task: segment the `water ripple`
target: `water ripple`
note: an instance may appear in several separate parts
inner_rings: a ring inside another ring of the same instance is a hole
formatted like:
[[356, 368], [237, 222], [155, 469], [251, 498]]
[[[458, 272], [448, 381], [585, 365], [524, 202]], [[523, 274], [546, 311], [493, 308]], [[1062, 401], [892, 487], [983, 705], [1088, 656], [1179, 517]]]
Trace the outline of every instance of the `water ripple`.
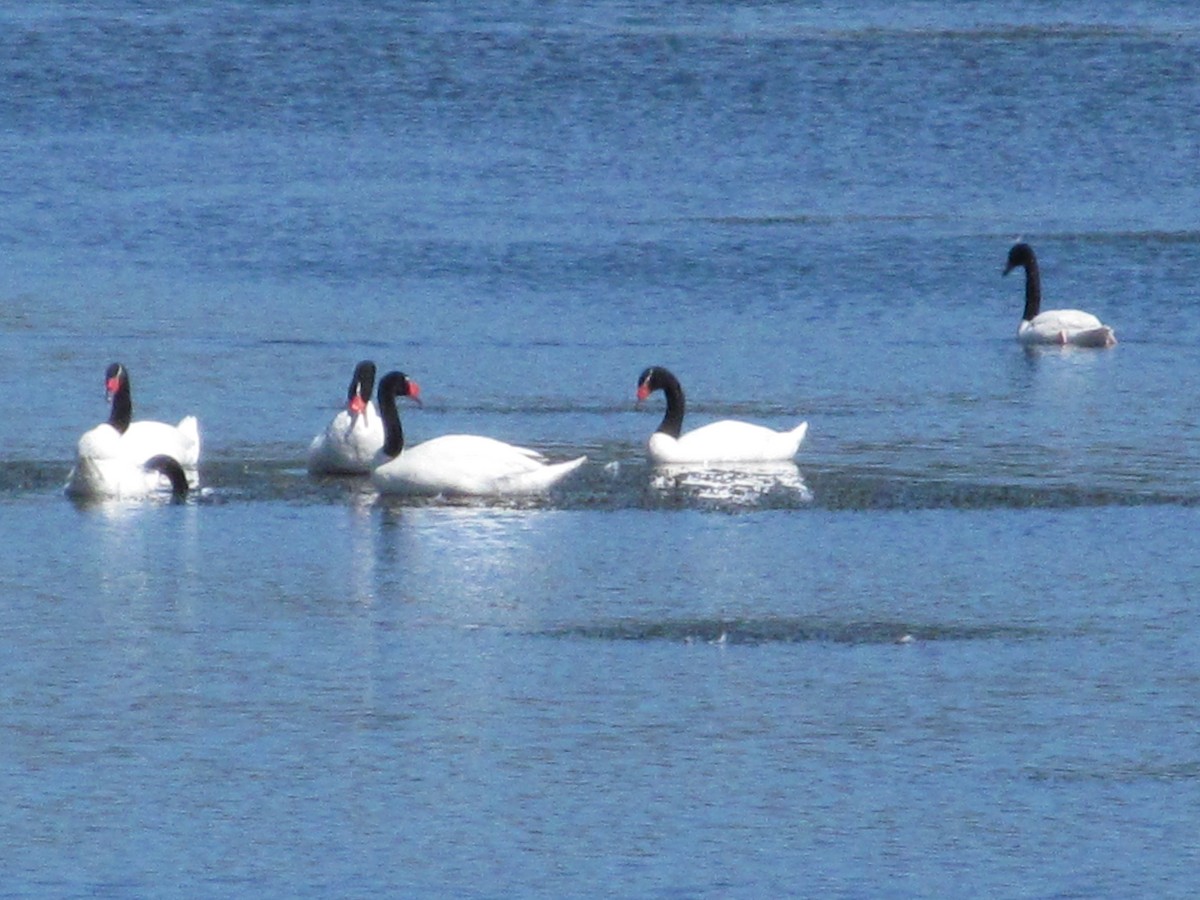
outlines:
[[[628, 509], [732, 512], [829, 510], [1032, 509], [1200, 504], [1200, 494], [1184, 485], [1147, 480], [1072, 481], [1063, 478], [1036, 480], [1018, 471], [999, 477], [982, 473], [896, 470], [874, 466], [838, 467], [827, 465], [799, 467], [791, 463], [739, 467], [653, 467], [631, 453], [607, 446], [577, 448], [569, 453], [562, 448], [549, 448], [554, 459], [585, 451], [592, 461], [568, 481], [545, 496], [454, 501], [471, 505], [613, 511]], [[280, 502], [305, 505], [356, 504], [377, 500], [368, 478], [310, 478], [300, 460], [252, 459], [244, 460], [214, 460], [200, 466], [201, 489], [187, 502], [216, 505], [243, 502]], [[71, 465], [67, 462], [17, 460], [0, 462], [0, 501], [31, 495], [61, 492]], [[386, 497], [385, 505], [424, 505], [446, 501]]]
[[813, 618], [771, 617], [761, 619], [721, 618], [622, 620], [612, 622], [575, 624], [540, 632], [543, 636], [611, 641], [660, 641], [690, 643], [728, 644], [821, 643], [858, 645], [863, 644], [908, 644], [933, 641], [961, 641], [1026, 639], [1039, 636], [1039, 631], [1025, 627], [998, 625], [975, 626], [971, 625], [880, 621], [837, 621]]

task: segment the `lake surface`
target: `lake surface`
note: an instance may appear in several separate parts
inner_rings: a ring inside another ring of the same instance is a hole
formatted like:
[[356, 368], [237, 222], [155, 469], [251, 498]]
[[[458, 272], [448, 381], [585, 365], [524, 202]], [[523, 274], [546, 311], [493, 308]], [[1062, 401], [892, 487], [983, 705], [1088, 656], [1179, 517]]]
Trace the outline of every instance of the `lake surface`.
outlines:
[[[761, 3], [362, 4], [351, 8], [228, 0], [181, 12], [127, 2], [27, 4], [0, 12], [0, 511], [0, 647], [0, 833], [4, 892], [17, 896], [1191, 896], [1200, 859], [1194, 834], [1200, 801], [1199, 430], [1200, 15], [1189, 4]], [[420, 381], [425, 407], [402, 410], [410, 440], [467, 430], [590, 461], [548, 497], [516, 502], [383, 501], [356, 480], [309, 478], [306, 445], [338, 409], [355, 362], [366, 357]], [[182, 503], [73, 504], [61, 493], [80, 433], [107, 417], [102, 374], [117, 359], [131, 370], [136, 418], [202, 421], [201, 489]], [[751, 473], [653, 470], [643, 448], [662, 415], [661, 395], [635, 405], [636, 376], [648, 365], [670, 366], [688, 391], [686, 429], [724, 416], [810, 430], [794, 465]], [[1039, 252], [1047, 306], [1082, 306], [1116, 328], [1115, 349], [1024, 351], [1014, 339], [1024, 295], [1019, 274], [999, 274], [1017, 236]]]

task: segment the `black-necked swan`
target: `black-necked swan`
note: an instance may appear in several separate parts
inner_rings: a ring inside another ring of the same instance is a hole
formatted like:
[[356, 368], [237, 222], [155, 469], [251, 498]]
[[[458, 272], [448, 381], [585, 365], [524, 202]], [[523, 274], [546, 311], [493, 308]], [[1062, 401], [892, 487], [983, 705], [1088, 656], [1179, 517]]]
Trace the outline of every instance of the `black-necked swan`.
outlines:
[[538, 493], [547, 490], [585, 462], [586, 456], [560, 463], [550, 463], [538, 452], [482, 436], [459, 434], [441, 436], [406, 449], [396, 402], [396, 397], [408, 397], [420, 403], [420, 387], [400, 372], [390, 372], [380, 381], [377, 392], [379, 410], [384, 424], [385, 440], [371, 477], [376, 489], [384, 494], [497, 496]]
[[660, 426], [651, 436], [647, 444], [649, 458], [656, 464], [755, 463], [791, 460], [796, 453], [807, 432], [807, 421], [790, 430], [781, 432], [760, 425], [734, 420], [722, 420], [705, 425], [686, 434], [681, 434], [685, 408], [684, 394], [678, 379], [668, 370], [660, 366], [645, 369], [637, 381], [637, 398], [639, 402], [646, 400], [655, 391], [662, 390], [666, 397], [666, 410]]
[[106, 391], [111, 402], [111, 410], [108, 422], [121, 436], [125, 452], [143, 462], [156, 455], [167, 455], [177, 460], [186, 470], [198, 466], [200, 454], [200, 439], [198, 422], [195, 416], [186, 416], [176, 425], [149, 420], [131, 421], [133, 412], [129, 374], [121, 363], [112, 363], [105, 373]]
[[182, 493], [179, 478], [183, 477], [182, 492], [186, 493], [189, 473], [194, 473], [199, 460], [200, 440], [197, 419], [188, 415], [176, 426], [154, 421], [132, 421], [132, 402], [128, 371], [119, 363], [112, 363], [105, 373], [106, 391], [111, 402], [110, 419], [82, 435], [77, 445], [75, 465], [70, 474], [66, 488], [68, 494], [78, 497], [138, 497], [169, 487], [175, 494]]
[[1113, 329], [1105, 325], [1094, 315], [1077, 309], [1061, 309], [1041, 311], [1041, 292], [1040, 273], [1035, 255], [1029, 244], [1020, 241], [1010, 249], [1003, 275], [1018, 267], [1025, 268], [1025, 305], [1017, 336], [1023, 344], [1049, 344], [1091, 347], [1112, 347], [1116, 342]]
[[336, 414], [324, 430], [313, 439], [309, 447], [307, 464], [309, 472], [315, 474], [369, 474], [385, 439], [382, 420], [372, 398], [376, 377], [376, 365], [368, 359], [356, 364], [347, 394], [346, 408]]

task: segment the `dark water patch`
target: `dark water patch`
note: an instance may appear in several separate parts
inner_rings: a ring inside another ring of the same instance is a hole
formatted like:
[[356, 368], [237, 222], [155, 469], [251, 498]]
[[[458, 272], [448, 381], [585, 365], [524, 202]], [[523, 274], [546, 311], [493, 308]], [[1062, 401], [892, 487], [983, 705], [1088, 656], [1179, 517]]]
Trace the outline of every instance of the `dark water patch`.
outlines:
[[[1036, 234], [1037, 241], [1048, 243], [1054, 241], [1109, 245], [1150, 244], [1157, 245], [1194, 245], [1200, 243], [1200, 230], [1186, 228], [1174, 229], [1158, 229], [1136, 230], [1117, 228], [1113, 229], [1049, 231]], [[989, 232], [978, 236], [1002, 243], [1006, 241], [1011, 242], [1023, 236], [1012, 234], [997, 234]]]
[[1114, 764], [1106, 764], [1081, 760], [1077, 765], [1065, 765], [1033, 768], [1027, 771], [1027, 777], [1034, 781], [1064, 784], [1094, 782], [1129, 784], [1147, 782], [1176, 783], [1200, 781], [1200, 761], [1195, 760], [1171, 763], [1130, 762]]
[[300, 460], [283, 461], [260, 461], [241, 463], [230, 461], [218, 461], [202, 466], [202, 482], [206, 488], [199, 501], [204, 503], [221, 504], [233, 502], [286, 502], [306, 505], [355, 504], [369, 502], [373, 495], [369, 479], [363, 476], [310, 476]]
[[335, 340], [329, 339], [275, 338], [262, 338], [253, 343], [258, 345], [270, 347], [336, 348], [346, 347], [355, 348], [363, 348], [386, 349], [394, 347], [395, 343], [375, 340], [360, 339], [356, 338], [352, 340], [342, 339]]
[[921, 223], [938, 220], [947, 220], [947, 216], [932, 214], [865, 214], [847, 213], [838, 215], [797, 213], [791, 214], [752, 216], [736, 215], [705, 217], [697, 220], [711, 224], [741, 227], [809, 226], [827, 227], [841, 225]]
[[28, 493], [38, 493], [65, 486], [71, 466], [69, 462], [55, 463], [26, 460], [0, 462], [0, 496]]
[[910, 644], [939, 641], [1020, 640], [1041, 636], [1037, 630], [1025, 627], [997, 625], [963, 625], [870, 620], [843, 622], [819, 618], [770, 617], [761, 619], [737, 618], [701, 618], [670, 620], [654, 619], [650, 620], [626, 619], [609, 622], [575, 624], [540, 632], [543, 636], [608, 641], [658, 641], [723, 645], [746, 645], [812, 643], [855, 645]]
[[926, 474], [899, 472], [850, 472], [806, 469], [807, 481], [817, 507], [836, 510], [1006, 509], [1166, 505], [1195, 505], [1200, 499], [1194, 492], [1158, 489], [1151, 485], [1130, 486], [1095, 485], [1064, 482], [1047, 484], [1020, 481], [976, 480], [967, 477], [931, 478]]
[[1100, 39], [1139, 38], [1178, 34], [1174, 26], [1159, 29], [1136, 23], [1105, 23], [1091, 24], [1063, 21], [1059, 22], [1020, 24], [990, 24], [973, 27], [925, 27], [919, 26], [894, 28], [873, 26], [850, 32], [841, 32], [846, 37], [861, 36], [865, 38], [886, 39], [894, 38], [926, 41], [932, 39], [964, 41], [1003, 41], [1014, 42], [1056, 40], [1084, 41]]

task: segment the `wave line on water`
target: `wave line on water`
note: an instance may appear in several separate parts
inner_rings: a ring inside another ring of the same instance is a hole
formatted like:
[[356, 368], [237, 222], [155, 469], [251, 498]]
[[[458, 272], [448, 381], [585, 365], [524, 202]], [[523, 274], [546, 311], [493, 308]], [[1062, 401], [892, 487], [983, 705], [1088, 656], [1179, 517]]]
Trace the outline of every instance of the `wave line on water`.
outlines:
[[700, 643], [739, 645], [818, 643], [822, 644], [865, 645], [908, 644], [938, 641], [1016, 640], [1040, 637], [1042, 632], [1028, 627], [1008, 625], [979, 625], [896, 622], [877, 620], [838, 621], [820, 618], [788, 617], [757, 618], [624, 619], [607, 622], [574, 624], [538, 632], [541, 636], [609, 641]]
[[[872, 466], [851, 468], [826, 465], [762, 464], [754, 467], [652, 466], [644, 460], [640, 446], [621, 443], [582, 447], [544, 447], [554, 459], [585, 453], [590, 462], [547, 494], [517, 498], [472, 498], [467, 500], [387, 499], [381, 505], [428, 505], [435, 502], [506, 507], [607, 511], [631, 510], [728, 512], [732, 513], [829, 511], [1010, 510], [1200, 505], [1200, 490], [1164, 479], [1106, 479], [1103, 484], [1067, 479], [1035, 479], [1019, 473], [985, 477], [966, 471], [947, 476], [945, 472], [904, 471]], [[376, 498], [368, 477], [310, 477], [302, 459], [256, 458], [252, 455], [239, 459], [219, 458], [200, 463], [201, 491], [189, 501], [203, 505], [239, 502], [280, 502], [309, 505], [356, 504]], [[0, 500], [62, 492], [72, 461], [11, 460], [0, 462]]]

